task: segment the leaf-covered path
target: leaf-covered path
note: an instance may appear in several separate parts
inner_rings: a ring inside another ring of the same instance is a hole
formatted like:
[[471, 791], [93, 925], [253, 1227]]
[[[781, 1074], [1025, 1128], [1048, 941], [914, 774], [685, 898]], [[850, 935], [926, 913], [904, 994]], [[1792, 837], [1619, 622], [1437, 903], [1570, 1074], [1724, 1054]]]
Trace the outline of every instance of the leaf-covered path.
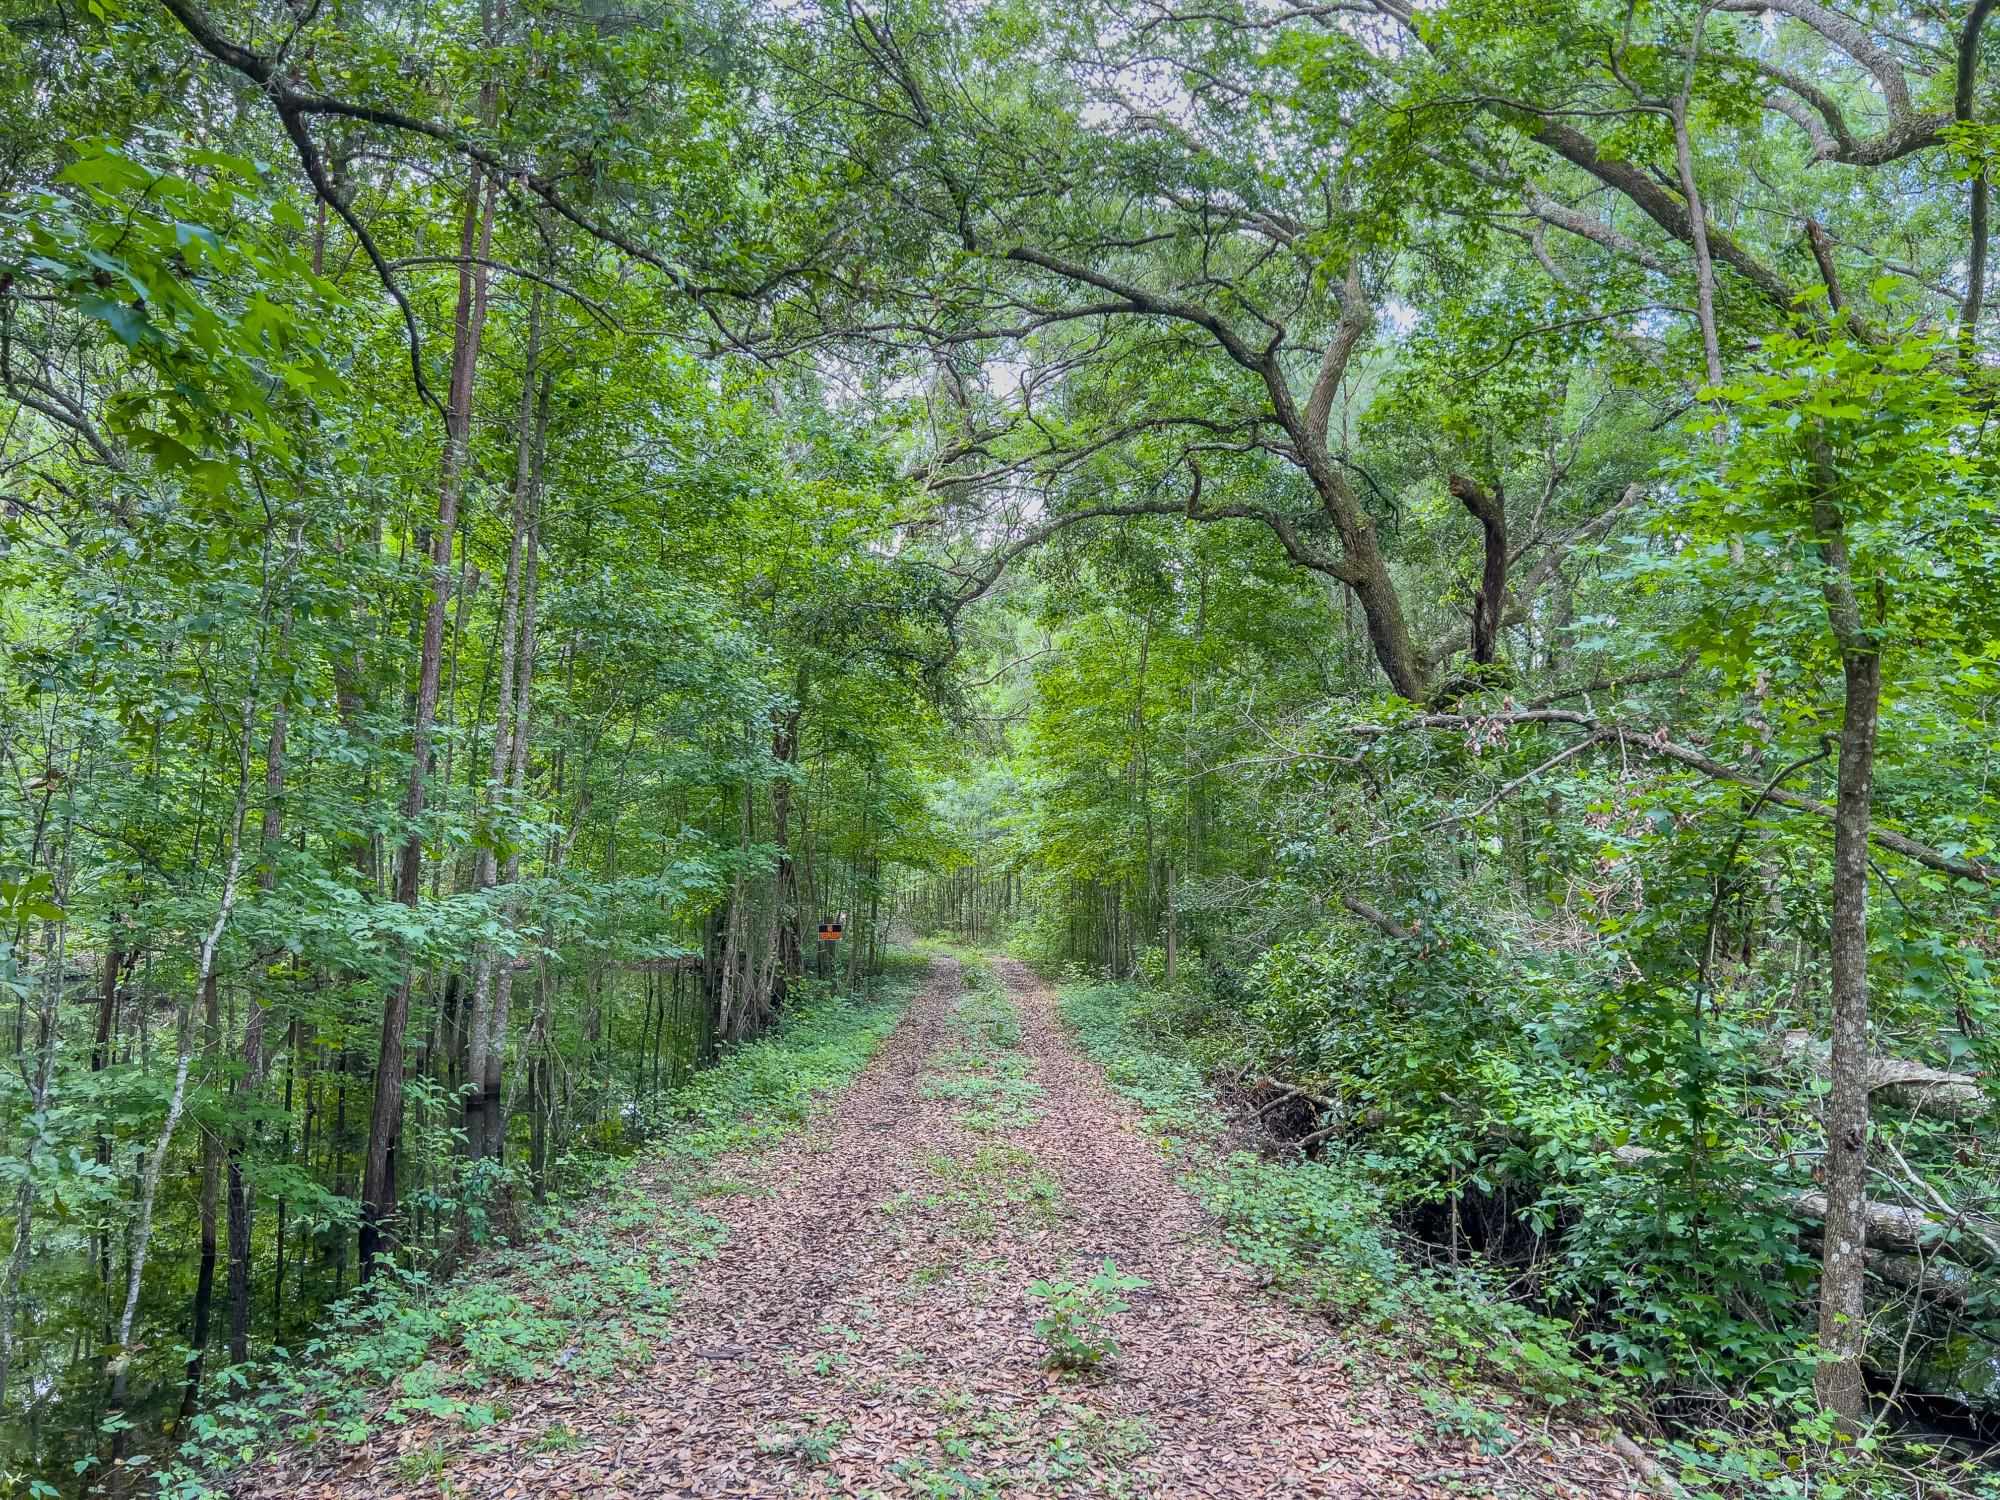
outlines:
[[[1029, 969], [1000, 962], [1007, 990], [969, 987], [959, 964], [944, 959], [876, 1060], [812, 1127], [760, 1156], [717, 1164], [709, 1204], [729, 1228], [719, 1257], [688, 1269], [670, 1338], [636, 1380], [582, 1388], [549, 1382], [519, 1390], [502, 1427], [456, 1443], [440, 1475], [454, 1494], [475, 1496], [1010, 1495], [1079, 1494], [1185, 1496], [1629, 1495], [1630, 1481], [1613, 1457], [1569, 1445], [1558, 1460], [1536, 1443], [1490, 1458], [1437, 1433], [1417, 1397], [1353, 1359], [1323, 1321], [1271, 1301], [1215, 1248], [1213, 1227], [1094, 1066], [1079, 1056]], [[1044, 1277], [1083, 1279], [1106, 1257], [1151, 1283], [1116, 1320], [1118, 1360], [1092, 1376], [1046, 1370], [1029, 1283]], [[367, 1457], [290, 1494], [418, 1496], [433, 1489], [397, 1467], [395, 1444], [380, 1442]]]

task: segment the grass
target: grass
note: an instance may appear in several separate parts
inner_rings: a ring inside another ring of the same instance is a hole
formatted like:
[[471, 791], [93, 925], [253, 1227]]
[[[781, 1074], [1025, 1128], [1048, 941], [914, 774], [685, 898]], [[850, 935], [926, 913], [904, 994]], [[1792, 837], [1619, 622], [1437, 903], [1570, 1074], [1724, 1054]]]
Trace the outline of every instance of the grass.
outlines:
[[1155, 1434], [1139, 1419], [1110, 1417], [1060, 1395], [1045, 1396], [1028, 1409], [998, 1408], [970, 1390], [946, 1388], [925, 1393], [939, 1420], [926, 1439], [926, 1451], [901, 1460], [893, 1472], [918, 1494], [967, 1500], [1058, 1486], [1063, 1494], [1122, 1496], [1137, 1493], [1130, 1467], [1156, 1447]]
[[787, 1457], [809, 1466], [823, 1466], [829, 1463], [837, 1446], [847, 1430], [846, 1422], [835, 1420], [818, 1427], [774, 1427], [761, 1432], [754, 1441], [757, 1451], [765, 1455]]
[[1043, 1094], [1040, 1085], [1033, 1080], [1031, 1060], [1020, 1050], [1022, 1035], [1018, 1014], [982, 954], [970, 950], [941, 949], [961, 964], [968, 988], [955, 1000], [949, 1024], [955, 1041], [935, 1055], [932, 1074], [922, 1086], [922, 1096], [965, 1106], [957, 1112], [958, 1123], [982, 1134], [1002, 1134], [1032, 1125], [1038, 1116], [1033, 1103]]
[[538, 1435], [531, 1446], [536, 1453], [563, 1454], [577, 1451], [582, 1445], [581, 1435], [569, 1425], [560, 1422], [551, 1425]]
[[1474, 1274], [1453, 1277], [1413, 1266], [1398, 1253], [1379, 1196], [1362, 1165], [1339, 1157], [1279, 1163], [1225, 1145], [1226, 1120], [1186, 1043], [1166, 1029], [1138, 1024], [1126, 985], [1066, 987], [1058, 1012], [1116, 1090], [1139, 1105], [1160, 1149], [1183, 1162], [1185, 1181], [1219, 1220], [1229, 1250], [1278, 1294], [1328, 1317], [1355, 1344], [1371, 1347], [1420, 1384], [1455, 1396], [1449, 1410], [1462, 1417], [1469, 1403], [1494, 1416], [1481, 1435], [1512, 1442], [1521, 1436], [1506, 1427], [1507, 1397], [1492, 1388], [1504, 1384], [1534, 1395], [1544, 1406], [1604, 1411], [1612, 1393], [1569, 1345], [1565, 1327], [1499, 1297], [1489, 1297]]
[[[979, 1134], [998, 1136], [1033, 1123], [1041, 1086], [1033, 1080], [1033, 1062], [1021, 1049], [1022, 1031], [1018, 1013], [980, 954], [957, 951], [967, 987], [954, 1001], [948, 1024], [955, 1040], [933, 1056], [930, 1073], [920, 1089], [921, 1096], [961, 1105], [956, 1122]], [[1011, 1219], [1051, 1228], [1061, 1216], [1061, 1191], [1053, 1176], [1037, 1168], [1029, 1151], [997, 1138], [980, 1144], [968, 1157], [934, 1153], [924, 1165], [937, 1186], [927, 1194], [913, 1187], [890, 1201], [889, 1210], [897, 1213], [913, 1204], [954, 1211], [954, 1227], [970, 1240], [992, 1239], [1004, 1210]]]
[[1000, 1210], [1016, 1210], [1008, 1218], [1040, 1228], [1052, 1227], [1061, 1217], [1061, 1191], [1053, 1176], [1035, 1166], [1034, 1156], [1019, 1147], [1000, 1142], [984, 1142], [967, 1158], [937, 1152], [926, 1158], [925, 1169], [941, 1186], [918, 1200], [925, 1208], [943, 1208], [956, 1212], [955, 1227], [969, 1238], [982, 1241], [995, 1235]]

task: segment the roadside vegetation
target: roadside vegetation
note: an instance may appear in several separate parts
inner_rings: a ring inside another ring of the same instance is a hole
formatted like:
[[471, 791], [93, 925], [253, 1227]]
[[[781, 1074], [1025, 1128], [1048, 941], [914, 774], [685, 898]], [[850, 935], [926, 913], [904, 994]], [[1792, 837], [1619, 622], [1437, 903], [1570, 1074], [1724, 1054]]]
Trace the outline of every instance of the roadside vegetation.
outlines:
[[[580, 1390], [613, 1391], [645, 1370], [659, 1342], [670, 1337], [680, 1268], [724, 1251], [727, 1227], [711, 1210], [716, 1200], [747, 1189], [734, 1173], [754, 1166], [756, 1155], [806, 1125], [829, 1096], [852, 1081], [896, 1024], [922, 976], [922, 964], [904, 958], [869, 998], [814, 993], [767, 1036], [737, 1048], [655, 1104], [639, 1133], [619, 1153], [581, 1152], [560, 1163], [560, 1187], [500, 1245], [480, 1248], [460, 1274], [448, 1277], [401, 1265], [335, 1305], [303, 1345], [230, 1373], [227, 1396], [199, 1414], [158, 1480], [159, 1494], [190, 1500], [230, 1493], [230, 1471], [271, 1455], [274, 1444], [355, 1446], [419, 1418], [438, 1419], [473, 1443], [508, 1417], [511, 1393], [521, 1382], [559, 1375]], [[408, 1456], [407, 1483], [444, 1479], [443, 1449], [435, 1438]], [[539, 1442], [543, 1452], [564, 1442], [553, 1427]], [[426, 1454], [436, 1460], [434, 1476], [422, 1471]]]
[[[1325, 1314], [1354, 1359], [1376, 1358], [1410, 1382], [1441, 1429], [1465, 1434], [1493, 1452], [1517, 1444], [1552, 1412], [1581, 1424], [1645, 1425], [1658, 1442], [1659, 1472], [1691, 1497], [1999, 1495], [2000, 1482], [1966, 1443], [1912, 1431], [1850, 1440], [1813, 1401], [1811, 1347], [1794, 1334], [1746, 1334], [1709, 1255], [1660, 1253], [1679, 1221], [1693, 1240], [1702, 1206], [1637, 1197], [1634, 1183], [1546, 1151], [1532, 1173], [1516, 1165], [1461, 1161], [1466, 1180], [1484, 1172], [1524, 1193], [1533, 1185], [1544, 1228], [1527, 1251], [1492, 1242], [1462, 1220], [1494, 1186], [1471, 1182], [1476, 1197], [1444, 1190], [1433, 1136], [1404, 1141], [1385, 1128], [1358, 1145], [1331, 1139], [1300, 1156], [1296, 1123], [1314, 1101], [1264, 1083], [1246, 1087], [1245, 1054], [1263, 1065], [1285, 1057], [1261, 1018], [1220, 1007], [1193, 983], [1173, 991], [1077, 978], [1065, 987], [1061, 1013], [1115, 1087], [1144, 1110], [1147, 1127], [1220, 1223], [1231, 1252], [1281, 1295]], [[1736, 1245], [1732, 1271], [1778, 1319], [1809, 1283], [1809, 1275], [1772, 1276], [1754, 1246]], [[1613, 1226], [1568, 1206], [1592, 1192], [1621, 1205], [1626, 1244], [1606, 1243]], [[1680, 1393], [1697, 1381], [1691, 1369], [1732, 1381], [1731, 1398], [1701, 1402]], [[1354, 1077], [1318, 1072], [1312, 1087], [1354, 1088]], [[1810, 1264], [1782, 1237], [1779, 1264]], [[1756, 1203], [1727, 1208], [1755, 1225]], [[1465, 1045], [1455, 1032], [1439, 1042], [1449, 1052]]]

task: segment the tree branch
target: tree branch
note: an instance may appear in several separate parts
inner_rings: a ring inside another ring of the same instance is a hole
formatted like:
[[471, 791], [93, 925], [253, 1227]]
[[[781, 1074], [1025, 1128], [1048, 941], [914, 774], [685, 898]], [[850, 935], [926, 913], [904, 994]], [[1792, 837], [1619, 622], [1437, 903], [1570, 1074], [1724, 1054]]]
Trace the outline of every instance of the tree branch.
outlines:
[[[1603, 156], [1591, 138], [1561, 121], [1540, 118], [1527, 133], [1529, 137], [1624, 196], [1669, 234], [1691, 246], [1696, 242], [1688, 207], [1629, 161]], [[1712, 256], [1738, 272], [1774, 306], [1788, 315], [1793, 311], [1797, 293], [1793, 287], [1718, 227], [1704, 223], [1707, 246]]]
[[1088, 267], [1064, 261], [1031, 247], [1017, 246], [1005, 252], [1003, 259], [1037, 267], [1076, 283], [1092, 286], [1122, 299], [1129, 307], [1114, 310], [1149, 314], [1187, 322], [1206, 330], [1232, 360], [1247, 370], [1263, 374], [1268, 360], [1268, 351], [1255, 351], [1222, 319], [1208, 309], [1142, 288]]
[[1351, 895], [1343, 894], [1340, 899], [1343, 907], [1349, 912], [1376, 927], [1390, 937], [1402, 940], [1410, 940], [1421, 936], [1421, 929], [1414, 925], [1405, 927], [1371, 904]]
[[1483, 559], [1482, 581], [1474, 599], [1471, 623], [1471, 650], [1474, 662], [1483, 666], [1494, 662], [1506, 591], [1508, 556], [1504, 499], [1497, 489], [1491, 494], [1469, 477], [1453, 474], [1447, 483], [1450, 492], [1483, 527]]
[[1304, 412], [1307, 431], [1313, 441], [1326, 444], [1333, 399], [1356, 346], [1371, 324], [1372, 310], [1361, 281], [1359, 264], [1357, 260], [1348, 266], [1338, 322], [1329, 342]]
[[1876, 41], [1866, 27], [1811, 0], [1718, 0], [1715, 9], [1742, 14], [1778, 13], [1800, 21], [1852, 58], [1877, 79], [1892, 121], [1904, 122], [1914, 113], [1907, 82], [1898, 61]]

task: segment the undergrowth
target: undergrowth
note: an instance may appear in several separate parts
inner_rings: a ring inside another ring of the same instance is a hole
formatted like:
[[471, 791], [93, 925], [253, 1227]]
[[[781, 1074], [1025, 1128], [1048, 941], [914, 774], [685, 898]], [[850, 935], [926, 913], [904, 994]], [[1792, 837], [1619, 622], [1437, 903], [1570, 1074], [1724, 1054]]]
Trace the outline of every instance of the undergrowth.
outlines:
[[[1509, 1298], [1501, 1272], [1474, 1257], [1455, 1267], [1430, 1264], [1396, 1233], [1387, 1201], [1397, 1168], [1363, 1151], [1331, 1149], [1320, 1159], [1273, 1160], [1229, 1145], [1229, 1123], [1208, 1083], [1208, 1064], [1234, 1053], [1227, 1034], [1232, 1018], [1191, 1013], [1202, 1001], [1145, 992], [1130, 984], [1072, 982], [1063, 986], [1060, 1014], [1117, 1090], [1140, 1106], [1162, 1150], [1182, 1163], [1185, 1181], [1217, 1216], [1233, 1254], [1262, 1274], [1275, 1292], [1325, 1315], [1357, 1350], [1386, 1354], [1418, 1385], [1435, 1424], [1495, 1452], [1512, 1447], [1551, 1409], [1585, 1426], [1646, 1414], [1646, 1386], [1591, 1347], [1580, 1320], [1567, 1320]], [[1661, 1447], [1659, 1458], [1693, 1500], [1724, 1500], [1753, 1495], [1795, 1500], [1910, 1495], [1913, 1469], [1935, 1451], [1907, 1445], [1895, 1453], [1876, 1435], [1851, 1441], [1834, 1432], [1805, 1391], [1780, 1387], [1732, 1402], [1738, 1423], [1680, 1432]], [[1972, 1475], [1931, 1492], [2000, 1497], [2000, 1479]]]
[[868, 1003], [823, 994], [800, 1007], [770, 1036], [737, 1048], [647, 1109], [634, 1124], [646, 1141], [639, 1151], [621, 1157], [576, 1156], [561, 1163], [562, 1194], [544, 1208], [526, 1210], [515, 1244], [490, 1249], [450, 1280], [390, 1260], [367, 1286], [333, 1307], [309, 1342], [266, 1363], [224, 1372], [222, 1398], [189, 1422], [176, 1459], [157, 1477], [158, 1493], [180, 1500], [224, 1495], [228, 1473], [283, 1443], [350, 1445], [419, 1421], [440, 1422], [469, 1442], [509, 1417], [509, 1391], [520, 1382], [556, 1378], [586, 1383], [634, 1369], [669, 1332], [677, 1270], [690, 1260], [714, 1256], [725, 1235], [723, 1223], [699, 1205], [715, 1193], [706, 1168], [724, 1156], [766, 1149], [810, 1119], [816, 1101], [854, 1078], [894, 1027], [923, 973], [921, 962], [894, 963], [880, 998]]

